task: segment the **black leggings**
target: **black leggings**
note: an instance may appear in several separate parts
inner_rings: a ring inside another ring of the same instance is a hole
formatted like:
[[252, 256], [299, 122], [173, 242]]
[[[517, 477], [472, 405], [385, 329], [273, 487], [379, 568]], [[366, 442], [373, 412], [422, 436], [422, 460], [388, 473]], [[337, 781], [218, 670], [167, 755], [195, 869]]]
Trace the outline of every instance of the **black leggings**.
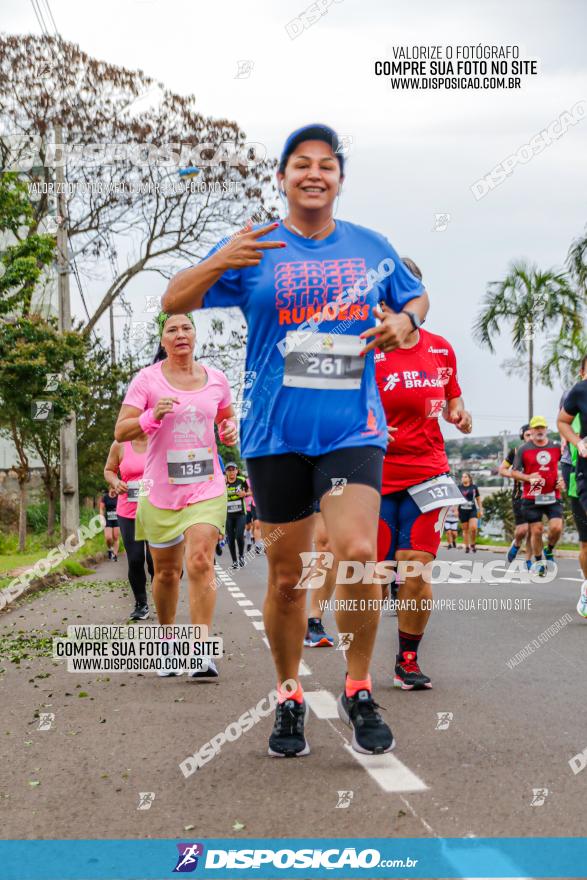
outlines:
[[135, 541], [135, 519], [123, 517], [119, 515], [118, 520], [119, 526], [127, 556], [128, 568], [128, 578], [137, 604], [143, 605], [147, 603], [145, 561], [152, 580], [154, 573], [153, 561], [147, 544], [144, 540]]
[[227, 515], [226, 526], [226, 538], [233, 563], [237, 563], [236, 546], [238, 544], [238, 559], [244, 557], [244, 537], [246, 518], [244, 513], [233, 514], [231, 513]]

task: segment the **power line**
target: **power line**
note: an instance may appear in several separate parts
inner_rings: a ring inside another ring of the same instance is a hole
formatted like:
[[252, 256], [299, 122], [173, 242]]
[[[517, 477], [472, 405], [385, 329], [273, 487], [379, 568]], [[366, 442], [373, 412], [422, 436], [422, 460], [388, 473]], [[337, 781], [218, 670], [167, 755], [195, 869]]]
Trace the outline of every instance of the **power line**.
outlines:
[[[89, 321], [90, 317], [75, 256], [72, 254], [69, 264], [72, 268], [78, 289], [86, 315]], [[40, 0], [31, 0], [31, 4], [43, 33], [47, 38], [51, 36], [45, 23], [40, 6]], [[44, 0], [45, 4], [57, 38], [61, 41], [61, 36], [59, 32], [48, 0]], [[67, 236], [68, 244], [71, 248], [71, 237], [67, 228]], [[95, 329], [93, 330], [94, 336], [97, 338]], [[61, 222], [65, 222], [64, 216]]]
[[47, 28], [44, 21], [40, 7], [36, 1], [37, 0], [31, 0], [32, 5], [40, 27], [42, 31], [45, 35], [49, 35], [48, 34]]
[[55, 32], [55, 35], [59, 37], [60, 36], [51, 8], [49, 4], [49, 0], [44, 0], [45, 4]]

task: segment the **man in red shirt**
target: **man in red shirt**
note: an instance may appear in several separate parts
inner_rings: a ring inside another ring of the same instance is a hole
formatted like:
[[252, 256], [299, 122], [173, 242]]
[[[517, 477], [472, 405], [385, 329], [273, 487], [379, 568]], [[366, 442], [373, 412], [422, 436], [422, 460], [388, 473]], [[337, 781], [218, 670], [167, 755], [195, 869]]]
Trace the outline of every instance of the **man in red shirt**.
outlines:
[[[532, 439], [518, 448], [510, 476], [523, 483], [522, 508], [530, 529], [532, 551], [537, 562], [542, 561], [543, 551], [543, 516], [549, 519], [548, 536], [548, 544], [544, 551], [544, 555], [547, 561], [552, 561], [554, 548], [561, 536], [563, 525], [563, 511], [560, 491], [564, 484], [559, 474], [559, 463], [561, 456], [560, 443], [548, 439], [546, 418], [537, 415], [530, 420]], [[545, 566], [541, 565], [540, 571], [545, 572]]]
[[[466, 435], [472, 431], [472, 416], [465, 410], [457, 375], [455, 352], [445, 338], [419, 328], [413, 331], [402, 346], [389, 353], [377, 352], [375, 356], [376, 378], [386, 416], [389, 442], [383, 465], [382, 498], [378, 536], [378, 560], [431, 563], [437, 555], [447, 508], [462, 502], [463, 498], [449, 472], [449, 466], [439, 422], [441, 415]], [[407, 690], [431, 688], [431, 680], [421, 672], [417, 660], [417, 652], [431, 611], [421, 605], [432, 598], [431, 584], [420, 574], [409, 574], [399, 582], [398, 600], [399, 651], [396, 658], [394, 686]], [[411, 260], [405, 259], [404, 263], [416, 277], [421, 278], [421, 272]]]

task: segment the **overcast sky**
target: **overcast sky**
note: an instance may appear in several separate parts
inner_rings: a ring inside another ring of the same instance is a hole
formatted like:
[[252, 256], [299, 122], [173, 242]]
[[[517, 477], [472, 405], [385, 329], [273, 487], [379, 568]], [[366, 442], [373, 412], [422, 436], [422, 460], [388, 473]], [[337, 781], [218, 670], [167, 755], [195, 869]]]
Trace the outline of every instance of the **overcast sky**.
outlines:
[[[446, 0], [442, 4], [431, 0], [344, 0], [332, 3], [321, 19], [292, 40], [284, 27], [310, 5], [301, 0], [198, 3], [170, 0], [102, 1], [98, 4], [49, 0], [60, 33], [97, 58], [130, 68], [138, 68], [180, 94], [195, 93], [201, 113], [236, 120], [251, 141], [266, 143], [269, 154], [276, 156], [287, 133], [305, 122], [324, 121], [353, 140], [338, 216], [384, 232], [401, 255], [409, 255], [421, 266], [432, 301], [427, 327], [448, 337], [456, 349], [465, 399], [474, 416], [477, 436], [517, 429], [525, 419], [527, 394], [523, 380], [508, 378], [499, 365], [509, 354], [506, 335], [495, 356], [481, 350], [472, 338], [471, 326], [489, 281], [504, 277], [511, 260], [525, 258], [544, 268], [562, 265], [571, 242], [585, 227], [587, 119], [578, 122], [541, 154], [517, 168], [503, 184], [477, 202], [470, 186], [563, 112], [587, 97], [585, 38], [587, 31], [586, 4], [580, 0]], [[539, 59], [540, 75], [523, 79], [521, 90], [479, 91], [396, 91], [385, 78], [373, 75], [373, 61], [392, 57], [392, 45], [519, 44], [522, 57]], [[41, 32], [29, 2], [3, 0], [3, 31], [14, 34]], [[537, 387], [535, 410], [554, 421], [560, 392]], [[253, 62], [249, 78], [236, 78], [239, 60]], [[435, 214], [451, 214], [446, 230], [435, 232]], [[148, 283], [138, 280], [128, 299], [141, 298]], [[92, 304], [100, 302], [101, 287], [89, 285]], [[155, 276], [148, 276], [149, 293]]]

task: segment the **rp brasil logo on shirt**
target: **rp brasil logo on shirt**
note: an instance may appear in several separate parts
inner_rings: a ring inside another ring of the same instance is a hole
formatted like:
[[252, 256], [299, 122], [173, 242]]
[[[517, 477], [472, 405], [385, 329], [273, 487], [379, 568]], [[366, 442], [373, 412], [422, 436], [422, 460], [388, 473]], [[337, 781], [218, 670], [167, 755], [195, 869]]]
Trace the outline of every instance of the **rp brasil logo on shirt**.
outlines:
[[204, 847], [202, 843], [177, 843], [178, 855], [177, 862], [173, 870], [174, 873], [182, 873], [193, 872], [196, 868], [198, 864], [198, 858], [204, 855]]
[[440, 387], [447, 385], [449, 381], [453, 371], [451, 367], [438, 367], [436, 376], [430, 375], [424, 370], [407, 370], [399, 372], [391, 372], [385, 378], [384, 391], [392, 391], [400, 382], [405, 389], [410, 389]]

